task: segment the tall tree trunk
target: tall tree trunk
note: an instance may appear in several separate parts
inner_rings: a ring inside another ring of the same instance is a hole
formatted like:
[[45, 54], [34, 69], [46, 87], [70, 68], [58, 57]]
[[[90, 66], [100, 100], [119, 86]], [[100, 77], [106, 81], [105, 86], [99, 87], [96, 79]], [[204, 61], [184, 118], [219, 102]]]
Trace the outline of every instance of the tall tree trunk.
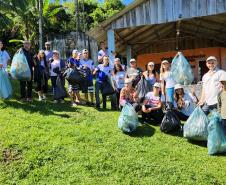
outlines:
[[78, 0], [75, 0], [75, 10], [76, 24], [76, 42], [78, 42], [79, 27], [79, 5]]
[[41, 50], [43, 46], [43, 0], [39, 0], [39, 49]]

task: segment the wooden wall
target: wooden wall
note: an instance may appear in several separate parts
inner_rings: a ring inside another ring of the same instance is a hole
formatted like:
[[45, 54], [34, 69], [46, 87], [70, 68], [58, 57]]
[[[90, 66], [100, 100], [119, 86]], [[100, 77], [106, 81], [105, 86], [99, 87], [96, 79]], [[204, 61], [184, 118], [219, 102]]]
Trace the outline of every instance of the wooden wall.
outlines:
[[120, 17], [110, 23], [109, 29], [115, 29], [131, 27], [145, 25], [157, 24], [176, 21], [179, 20], [179, 17], [185, 19], [204, 16], [217, 14], [226, 12], [226, 0], [147, 0], [127, 12]]

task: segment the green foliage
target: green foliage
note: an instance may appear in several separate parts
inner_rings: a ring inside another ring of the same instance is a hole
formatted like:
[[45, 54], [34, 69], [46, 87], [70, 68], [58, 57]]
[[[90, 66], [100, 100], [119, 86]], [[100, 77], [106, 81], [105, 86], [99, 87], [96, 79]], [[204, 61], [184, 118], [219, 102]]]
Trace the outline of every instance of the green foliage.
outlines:
[[109, 184], [113, 185], [124, 184], [137, 184], [141, 185], [152, 184], [199, 184], [203, 185], [210, 184], [226, 184], [225, 169], [226, 171], [226, 157], [222, 155], [216, 156], [209, 156], [207, 153], [206, 143], [191, 143], [181, 137], [181, 133], [176, 133], [173, 135], [168, 135], [160, 132], [159, 126], [145, 124], [139, 127], [137, 131], [130, 135], [123, 134], [117, 127], [117, 120], [120, 113], [108, 110], [99, 112], [93, 108], [81, 106], [71, 108], [68, 98], [64, 104], [53, 104], [50, 99], [45, 103], [36, 100], [32, 103], [22, 103], [17, 101], [19, 89], [17, 81], [13, 81], [14, 93], [13, 99], [0, 101], [0, 184], [8, 185], [9, 184], [58, 184], [62, 185], [71, 184], [95, 184], [100, 185]]

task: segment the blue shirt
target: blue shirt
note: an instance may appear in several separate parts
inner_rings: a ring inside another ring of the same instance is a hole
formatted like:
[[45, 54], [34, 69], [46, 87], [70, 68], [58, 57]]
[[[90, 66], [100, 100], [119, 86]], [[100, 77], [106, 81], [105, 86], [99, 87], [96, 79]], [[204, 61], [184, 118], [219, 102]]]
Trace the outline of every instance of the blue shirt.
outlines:
[[70, 57], [67, 61], [68, 65], [69, 63], [73, 66], [78, 67], [80, 67], [81, 64], [80, 61], [71, 57], [71, 59]]
[[108, 76], [112, 75], [111, 74], [111, 72], [112, 68], [109, 66], [104, 66], [101, 64], [100, 64], [96, 67], [97, 71], [97, 80], [98, 82], [102, 82], [108, 78]]

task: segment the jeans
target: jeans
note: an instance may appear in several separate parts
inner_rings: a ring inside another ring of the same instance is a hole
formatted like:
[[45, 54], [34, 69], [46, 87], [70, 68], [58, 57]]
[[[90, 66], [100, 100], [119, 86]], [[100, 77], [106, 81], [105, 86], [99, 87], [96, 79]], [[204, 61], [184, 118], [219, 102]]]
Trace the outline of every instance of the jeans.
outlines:
[[32, 80], [30, 81], [20, 81], [20, 90], [21, 98], [27, 98], [25, 97], [29, 98], [32, 98]]
[[222, 119], [222, 126], [224, 134], [225, 136], [226, 134], [226, 119]]
[[215, 110], [213, 109], [217, 109], [217, 104], [212, 105], [208, 105], [205, 103], [202, 107], [203, 112], [207, 115], [211, 112], [209, 111]]
[[[100, 107], [100, 101], [99, 94], [102, 88], [102, 83], [97, 81], [96, 80], [95, 89], [95, 93], [96, 103], [96, 107]], [[111, 108], [113, 109], [117, 109], [116, 96], [115, 92], [114, 94], [110, 95], [111, 104]], [[105, 94], [104, 96], [102, 93], [103, 107], [105, 110], [106, 108], [106, 102], [107, 98]]]
[[166, 88], [166, 101], [169, 102], [173, 103], [174, 101], [174, 87], [172, 88]]
[[[142, 117], [143, 119], [149, 121], [147, 122], [151, 122], [153, 120], [156, 124], [160, 124], [161, 123], [164, 116], [163, 111], [162, 113], [162, 109], [156, 109], [158, 110], [153, 110], [149, 113], [146, 113], [142, 112]], [[144, 106], [147, 108], [148, 108], [148, 106]]]

